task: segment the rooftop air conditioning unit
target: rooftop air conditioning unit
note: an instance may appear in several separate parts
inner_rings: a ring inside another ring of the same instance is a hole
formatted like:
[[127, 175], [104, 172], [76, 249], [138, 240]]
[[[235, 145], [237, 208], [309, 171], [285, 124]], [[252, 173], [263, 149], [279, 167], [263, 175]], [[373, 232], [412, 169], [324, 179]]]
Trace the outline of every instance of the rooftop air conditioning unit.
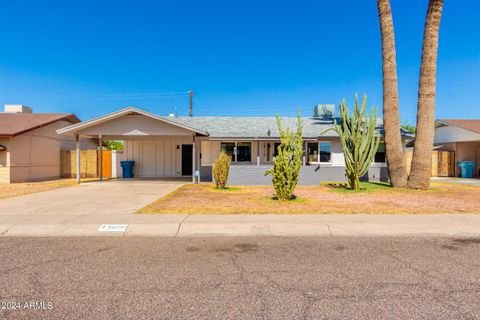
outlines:
[[335, 104], [316, 104], [318, 105], [314, 106], [313, 113], [313, 117], [327, 120], [332, 119], [334, 118], [335, 114]]

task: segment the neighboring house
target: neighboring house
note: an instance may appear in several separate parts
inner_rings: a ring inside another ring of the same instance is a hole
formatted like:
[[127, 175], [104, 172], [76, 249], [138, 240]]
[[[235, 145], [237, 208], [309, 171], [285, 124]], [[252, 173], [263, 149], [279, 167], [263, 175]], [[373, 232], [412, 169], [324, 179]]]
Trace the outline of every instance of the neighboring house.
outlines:
[[[173, 177], [192, 176], [192, 172], [199, 170], [203, 181], [212, 180], [212, 164], [222, 149], [233, 158], [228, 183], [234, 185], [266, 185], [271, 183], [271, 177], [263, 175], [266, 169], [271, 168], [279, 141], [279, 134], [275, 117], [207, 117], [201, 116], [187, 117], [161, 116], [132, 107], [128, 107], [109, 114], [60, 129], [57, 133], [77, 138], [94, 138], [125, 141], [124, 160], [135, 160], [134, 173], [135, 177]], [[316, 185], [322, 181], [345, 181], [344, 171], [345, 165], [341, 145], [337, 134], [333, 131], [324, 132], [333, 126], [333, 118], [320, 115], [316, 117], [303, 118], [303, 136], [305, 153], [299, 181], [299, 185]], [[388, 181], [384, 148], [382, 143], [366, 179]], [[296, 117], [281, 118], [283, 128], [289, 127], [295, 129]], [[405, 131], [401, 131], [405, 141], [412, 137]], [[382, 134], [382, 126], [380, 122], [377, 129]]]
[[[74, 114], [52, 114], [32, 113], [32, 108], [21, 105], [4, 105], [4, 112], [0, 114], [0, 183], [36, 181], [60, 178], [60, 150], [72, 150], [75, 146], [75, 142], [72, 138], [58, 135], [55, 131], [65, 126], [81, 122]], [[96, 147], [96, 143], [85, 141], [83, 147]]]
[[[435, 121], [435, 132], [434, 145], [436, 150], [443, 151], [455, 151], [455, 161], [472, 161], [476, 162], [475, 175], [480, 177], [480, 120], [444, 119], [440, 119]], [[455, 165], [456, 170], [455, 175], [459, 177], [459, 168]]]

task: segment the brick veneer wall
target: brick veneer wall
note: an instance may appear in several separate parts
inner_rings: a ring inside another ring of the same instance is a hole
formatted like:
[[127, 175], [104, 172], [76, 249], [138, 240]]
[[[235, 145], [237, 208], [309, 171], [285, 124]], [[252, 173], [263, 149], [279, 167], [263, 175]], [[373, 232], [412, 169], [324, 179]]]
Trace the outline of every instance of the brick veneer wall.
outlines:
[[[317, 185], [321, 182], [345, 182], [345, 168], [341, 166], [321, 165], [308, 165], [301, 168], [298, 184], [306, 186], [311, 185]], [[228, 180], [228, 184], [233, 185], [272, 185], [272, 176], [264, 176], [264, 172], [272, 167], [271, 165], [262, 165], [258, 166], [254, 165], [231, 165]], [[364, 181], [388, 181], [387, 167], [371, 167], [369, 171], [362, 179]], [[202, 181], [212, 181], [211, 167], [201, 167], [201, 173]]]

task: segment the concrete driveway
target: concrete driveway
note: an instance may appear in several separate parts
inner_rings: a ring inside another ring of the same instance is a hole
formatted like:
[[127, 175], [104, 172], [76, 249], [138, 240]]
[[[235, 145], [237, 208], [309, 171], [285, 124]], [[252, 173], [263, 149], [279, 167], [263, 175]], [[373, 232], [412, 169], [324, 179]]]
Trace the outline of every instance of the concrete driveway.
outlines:
[[430, 180], [437, 182], [443, 182], [459, 184], [470, 185], [476, 186], [480, 186], [480, 180], [478, 177], [472, 178], [465, 178], [447, 177], [434, 177]]
[[0, 214], [110, 214], [133, 213], [138, 209], [175, 190], [186, 183], [184, 181], [144, 180], [132, 180], [128, 181], [118, 180], [112, 180], [110, 181], [82, 183], [80, 185], [52, 190], [28, 195], [0, 200]]

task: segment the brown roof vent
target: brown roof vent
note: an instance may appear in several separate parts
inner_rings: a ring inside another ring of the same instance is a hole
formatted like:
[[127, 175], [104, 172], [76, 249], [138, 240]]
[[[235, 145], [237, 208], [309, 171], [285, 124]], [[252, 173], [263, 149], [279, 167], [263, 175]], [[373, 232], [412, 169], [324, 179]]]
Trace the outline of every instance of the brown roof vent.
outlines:
[[24, 105], [18, 104], [5, 104], [4, 107], [4, 113], [32, 113], [32, 108]]

